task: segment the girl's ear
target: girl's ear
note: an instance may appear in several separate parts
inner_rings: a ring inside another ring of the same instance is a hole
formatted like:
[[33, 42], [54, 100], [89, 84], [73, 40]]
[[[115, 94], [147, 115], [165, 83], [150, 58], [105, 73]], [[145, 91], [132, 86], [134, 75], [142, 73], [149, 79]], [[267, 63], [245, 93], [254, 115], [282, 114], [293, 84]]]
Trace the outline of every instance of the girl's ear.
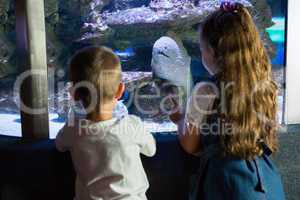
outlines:
[[121, 99], [123, 94], [125, 90], [125, 84], [124, 83], [120, 83], [118, 87], [118, 88], [115, 98], [116, 99], [118, 100]]
[[213, 48], [209, 45], [207, 43], [207, 48], [209, 52], [210, 55], [214, 58], [215, 58], [215, 52]]
[[72, 99], [76, 101], [79, 99], [78, 92], [77, 94], [76, 89], [75, 91], [73, 86], [71, 86], [68, 88], [69, 94], [70, 94]]

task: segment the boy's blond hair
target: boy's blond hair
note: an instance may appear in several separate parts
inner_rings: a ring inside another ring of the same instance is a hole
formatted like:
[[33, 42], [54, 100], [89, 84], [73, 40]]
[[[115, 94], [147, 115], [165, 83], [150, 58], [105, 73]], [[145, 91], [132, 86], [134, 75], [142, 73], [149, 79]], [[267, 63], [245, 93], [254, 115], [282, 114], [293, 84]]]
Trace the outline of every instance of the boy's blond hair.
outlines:
[[[75, 94], [77, 98], [81, 100], [83, 104], [86, 108], [90, 106], [94, 103], [94, 111], [99, 111], [101, 104], [107, 102], [112, 101], [115, 96], [119, 86], [121, 82], [121, 64], [119, 59], [117, 55], [115, 55], [111, 49], [101, 46], [91, 46], [83, 49], [77, 52], [71, 60], [70, 65], [70, 80], [76, 88]], [[95, 105], [97, 109], [95, 109]]]

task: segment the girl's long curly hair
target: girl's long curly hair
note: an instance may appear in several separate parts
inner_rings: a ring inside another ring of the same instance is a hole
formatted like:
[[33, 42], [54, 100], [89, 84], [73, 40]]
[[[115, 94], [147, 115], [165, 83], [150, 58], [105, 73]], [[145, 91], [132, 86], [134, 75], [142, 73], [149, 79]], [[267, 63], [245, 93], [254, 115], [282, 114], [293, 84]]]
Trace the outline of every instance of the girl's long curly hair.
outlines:
[[231, 124], [232, 130], [231, 134], [221, 134], [221, 141], [225, 154], [244, 159], [252, 159], [256, 156], [261, 155], [263, 151], [263, 147], [257, 143], [262, 140], [274, 153], [278, 148], [277, 134], [278, 126], [276, 122], [277, 104], [277, 94], [278, 88], [275, 82], [273, 81], [270, 60], [267, 53], [255, 24], [247, 8], [240, 4], [236, 4], [230, 9], [221, 9], [215, 12], [208, 17], [201, 26], [201, 40], [208, 45], [214, 50], [216, 65], [220, 68], [219, 81], [226, 86], [221, 115], [226, 122]]

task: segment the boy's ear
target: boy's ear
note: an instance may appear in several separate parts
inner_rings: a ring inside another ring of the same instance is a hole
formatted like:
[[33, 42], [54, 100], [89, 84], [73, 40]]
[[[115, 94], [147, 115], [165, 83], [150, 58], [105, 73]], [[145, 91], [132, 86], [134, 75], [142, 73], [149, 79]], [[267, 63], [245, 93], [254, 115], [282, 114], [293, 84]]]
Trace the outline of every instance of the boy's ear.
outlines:
[[118, 100], [121, 99], [122, 96], [125, 90], [125, 84], [124, 83], [120, 83], [118, 87], [118, 88], [115, 98], [116, 99]]

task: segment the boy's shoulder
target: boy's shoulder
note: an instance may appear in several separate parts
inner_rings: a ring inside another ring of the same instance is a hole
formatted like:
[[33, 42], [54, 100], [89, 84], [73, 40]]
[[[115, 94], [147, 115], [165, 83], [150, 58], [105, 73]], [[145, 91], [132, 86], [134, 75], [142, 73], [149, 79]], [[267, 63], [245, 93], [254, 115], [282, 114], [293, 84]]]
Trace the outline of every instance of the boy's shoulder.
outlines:
[[116, 123], [116, 128], [121, 128], [122, 133], [123, 132], [127, 132], [131, 134], [134, 132], [138, 132], [147, 130], [145, 125], [143, 121], [138, 117], [134, 115], [127, 115], [118, 120], [120, 122]]

